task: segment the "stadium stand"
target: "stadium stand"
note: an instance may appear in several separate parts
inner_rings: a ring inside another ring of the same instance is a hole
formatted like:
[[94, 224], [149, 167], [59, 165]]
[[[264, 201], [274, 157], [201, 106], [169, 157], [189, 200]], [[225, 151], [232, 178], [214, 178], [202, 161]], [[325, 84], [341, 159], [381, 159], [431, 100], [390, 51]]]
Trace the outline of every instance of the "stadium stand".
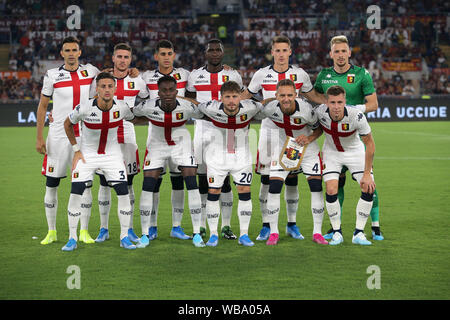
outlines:
[[[270, 40], [274, 35], [285, 34], [292, 40], [293, 50], [290, 62], [304, 68], [314, 81], [317, 74], [323, 67], [331, 66], [328, 41], [333, 35], [346, 34], [352, 45], [352, 63], [366, 67], [372, 75], [379, 95], [394, 95], [405, 96], [431, 94], [450, 94], [449, 75], [450, 38], [449, 33], [449, 3], [432, 0], [410, 2], [405, 0], [374, 1], [383, 8], [381, 30], [369, 30], [366, 26], [366, 9], [373, 1], [356, 1], [306, 0], [301, 2], [288, 0], [245, 0], [232, 2], [216, 1], [148, 1], [144, 3], [123, 0], [77, 1], [48, 1], [22, 0], [16, 1], [2, 0], [0, 4], [0, 85], [0, 101], [38, 100], [43, 72], [59, 60], [59, 43], [65, 36], [75, 34], [82, 42], [82, 63], [90, 62], [101, 69], [112, 66], [111, 55], [114, 45], [119, 42], [128, 42], [134, 49], [134, 66], [143, 71], [157, 67], [153, 58], [153, 48], [158, 40], [167, 38], [175, 44], [177, 54], [176, 65], [191, 69], [200, 67], [203, 63], [203, 53], [207, 39], [220, 36], [219, 27], [225, 27], [227, 33], [223, 39], [226, 45], [226, 63], [239, 70], [243, 76], [244, 84], [248, 84], [255, 70], [271, 63]], [[83, 18], [81, 30], [68, 30], [66, 7], [74, 4], [80, 6]]]

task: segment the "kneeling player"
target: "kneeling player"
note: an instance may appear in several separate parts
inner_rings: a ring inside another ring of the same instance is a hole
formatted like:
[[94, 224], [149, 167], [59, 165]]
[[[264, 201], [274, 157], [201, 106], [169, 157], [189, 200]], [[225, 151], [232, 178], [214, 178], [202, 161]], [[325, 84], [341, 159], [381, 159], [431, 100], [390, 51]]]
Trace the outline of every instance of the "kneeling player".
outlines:
[[[126, 171], [120, 147], [117, 138], [117, 130], [122, 125], [124, 120], [132, 120], [134, 117], [128, 105], [122, 102], [114, 102], [113, 97], [116, 89], [114, 77], [109, 73], [103, 72], [96, 77], [98, 98], [78, 105], [65, 121], [64, 126], [66, 133], [75, 153], [74, 154], [72, 169], [72, 187], [68, 205], [69, 241], [61, 250], [66, 251], [73, 251], [77, 246], [77, 229], [82, 205], [81, 197], [87, 185], [91, 184], [96, 170], [102, 170], [108, 183], [115, 189], [118, 199], [118, 213], [121, 229], [120, 246], [129, 249], [136, 249], [136, 246], [131, 243], [128, 237], [128, 230], [131, 211], [131, 206], [128, 191]], [[73, 126], [82, 120], [83, 132], [80, 147], [76, 141]]]
[[145, 248], [149, 243], [150, 215], [153, 209], [153, 198], [158, 179], [167, 161], [173, 162], [181, 171], [188, 193], [188, 199], [194, 233], [193, 244], [197, 247], [205, 246], [200, 234], [201, 208], [201, 201], [196, 179], [197, 164], [192, 153], [190, 133], [185, 125], [186, 121], [192, 117], [199, 117], [203, 116], [192, 103], [182, 99], [177, 99], [177, 84], [175, 78], [168, 76], [163, 76], [158, 80], [159, 98], [147, 100], [134, 107], [133, 112], [137, 117], [142, 117], [150, 122], [152, 135], [147, 141], [147, 153], [144, 160], [144, 176], [143, 187], [140, 200], [140, 205], [142, 236], [137, 245], [138, 248]]
[[[276, 245], [279, 239], [278, 220], [280, 209], [280, 196], [284, 181], [291, 172], [284, 169], [280, 162], [280, 152], [286, 152], [283, 145], [288, 137], [297, 137], [295, 141], [302, 145], [307, 145], [297, 172], [303, 172], [307, 179], [311, 193], [311, 209], [314, 223], [313, 234], [313, 241], [320, 244], [328, 244], [321, 234], [324, 208], [324, 202], [322, 188], [322, 162], [320, 156], [320, 150], [316, 140], [322, 133], [318, 125], [318, 120], [310, 104], [298, 98], [294, 82], [289, 79], [283, 79], [277, 83], [276, 100], [267, 104], [263, 112], [271, 121], [268, 125], [271, 133], [271, 146], [267, 148], [271, 153], [269, 184], [269, 191], [267, 199], [267, 213], [270, 226], [270, 235], [265, 244], [270, 245]], [[296, 211], [292, 212], [287, 211], [287, 220], [286, 233], [296, 239], [304, 239], [296, 224]], [[298, 152], [291, 158], [301, 159]]]
[[315, 111], [319, 119], [321, 128], [325, 133], [325, 140], [323, 148], [323, 153], [325, 169], [323, 175], [326, 186], [326, 205], [334, 233], [329, 245], [336, 245], [343, 242], [340, 217], [341, 211], [338, 199], [338, 179], [343, 166], [347, 167], [356, 181], [361, 185], [361, 195], [356, 208], [356, 226], [353, 236], [352, 243], [366, 245], [372, 244], [365, 238], [364, 228], [372, 207], [375, 184], [372, 173], [372, 168], [375, 146], [370, 127], [363, 113], [357, 109], [346, 106], [345, 91], [341, 86], [331, 86], [326, 93], [326, 104], [320, 105]]

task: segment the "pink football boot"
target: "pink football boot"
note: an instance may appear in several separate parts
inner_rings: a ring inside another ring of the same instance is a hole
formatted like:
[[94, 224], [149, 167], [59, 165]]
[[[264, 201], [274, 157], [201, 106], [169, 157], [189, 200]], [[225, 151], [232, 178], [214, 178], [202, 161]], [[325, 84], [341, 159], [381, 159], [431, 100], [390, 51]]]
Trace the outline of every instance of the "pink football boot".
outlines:
[[278, 233], [271, 233], [268, 240], [267, 239], [266, 245], [276, 245], [278, 243], [279, 235]]
[[315, 233], [313, 236], [313, 242], [315, 242], [319, 244], [328, 245], [328, 243], [320, 233]]

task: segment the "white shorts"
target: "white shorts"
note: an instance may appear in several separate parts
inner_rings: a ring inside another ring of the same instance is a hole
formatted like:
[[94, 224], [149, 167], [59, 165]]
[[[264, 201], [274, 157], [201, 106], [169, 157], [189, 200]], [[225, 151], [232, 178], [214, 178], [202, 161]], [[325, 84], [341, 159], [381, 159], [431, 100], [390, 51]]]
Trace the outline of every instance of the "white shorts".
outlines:
[[127, 170], [127, 175], [135, 175], [139, 173], [140, 172], [140, 168], [139, 153], [137, 144], [133, 143], [123, 143], [125, 144], [120, 144], [124, 162]]
[[81, 159], [77, 164], [75, 168], [72, 173], [72, 182], [85, 182], [92, 181], [97, 170], [101, 170], [105, 178], [108, 183], [123, 182], [127, 182], [127, 173], [125, 165], [123, 161], [122, 155], [88, 154], [84, 154], [85, 163]]
[[208, 141], [207, 139], [208, 135], [207, 133], [209, 124], [206, 120], [195, 120], [194, 131], [193, 145], [194, 149], [194, 154], [196, 161], [198, 165], [197, 174], [204, 175], [206, 174], [207, 168], [205, 161], [204, 152], [206, 149]]
[[[72, 147], [67, 137], [55, 138], [50, 135], [48, 135], [46, 142], [46, 146], [47, 152], [44, 157], [41, 173], [45, 176], [56, 178], [63, 178], [67, 176], [67, 170], [71, 168], [72, 164], [73, 156], [73, 152]], [[78, 145], [80, 142], [80, 137], [76, 138]]]
[[197, 164], [194, 156], [191, 150], [182, 144], [178, 144], [171, 146], [166, 145], [164, 146], [157, 146], [148, 148], [144, 159], [143, 168], [144, 171], [149, 170], [154, 170], [159, 169], [164, 171], [168, 163], [170, 171], [175, 173], [180, 170], [181, 167], [192, 167], [197, 168]]
[[[207, 168], [208, 168], [207, 173], [208, 183], [210, 188], [221, 188], [225, 179], [229, 174], [232, 175], [234, 183], [238, 185], [251, 185], [253, 175], [252, 174], [252, 168], [251, 161], [243, 161], [242, 157], [238, 157], [237, 155], [228, 154], [226, 157], [226, 161], [217, 164], [213, 161], [207, 158], [206, 160]], [[212, 156], [211, 159], [215, 159]]]
[[323, 163], [324, 167], [323, 172], [323, 179], [325, 182], [331, 180], [338, 180], [343, 167], [346, 166], [352, 175], [352, 178], [359, 182], [364, 172], [365, 166], [365, 152], [356, 151], [354, 152], [348, 151], [344, 152], [332, 151], [326, 150], [328, 151], [323, 151]]
[[299, 169], [291, 171], [287, 171], [283, 169], [278, 160], [273, 160], [270, 165], [270, 177], [276, 177], [284, 179], [291, 174], [295, 174], [302, 173], [306, 176], [322, 176], [322, 166], [323, 166], [321, 157], [320, 152], [316, 154], [305, 154]]

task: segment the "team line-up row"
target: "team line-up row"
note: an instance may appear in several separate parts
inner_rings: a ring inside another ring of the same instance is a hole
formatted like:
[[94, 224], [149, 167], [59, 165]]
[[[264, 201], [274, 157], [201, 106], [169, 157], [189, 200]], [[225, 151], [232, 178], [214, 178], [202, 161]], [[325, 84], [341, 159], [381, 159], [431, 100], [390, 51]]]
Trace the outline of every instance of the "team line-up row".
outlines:
[[[371, 170], [375, 146], [364, 112], [377, 108], [375, 90], [367, 70], [349, 64], [350, 50], [346, 37], [332, 38], [330, 54], [335, 62], [333, 68], [323, 69], [313, 87], [309, 77], [303, 69], [289, 65], [290, 41], [285, 37], [275, 37], [272, 43], [273, 65], [257, 71], [247, 89], [243, 87], [239, 73], [222, 65], [224, 50], [220, 40], [210, 40], [205, 51], [206, 66], [191, 72], [173, 66], [175, 54], [173, 46], [168, 40], [160, 41], [155, 51], [158, 70], [145, 72], [142, 76], [134, 69], [130, 69], [132, 50], [127, 44], [116, 45], [113, 56], [114, 68], [108, 72], [101, 72], [90, 64], [82, 65], [78, 62], [81, 52], [78, 40], [70, 37], [63, 41], [61, 53], [65, 63], [59, 68], [47, 70], [38, 111], [36, 150], [45, 155], [42, 172], [46, 177], [45, 209], [49, 231], [42, 244], [56, 242], [57, 187], [71, 163], [72, 187], [68, 206], [69, 240], [62, 250], [71, 251], [77, 247], [77, 228], [80, 221], [80, 240], [86, 243], [103, 242], [109, 238], [108, 222], [112, 187], [117, 192], [119, 221], [121, 226], [120, 245], [126, 249], [145, 248], [157, 235], [157, 220], [161, 175], [168, 167], [172, 186], [172, 237], [192, 240], [195, 247], [216, 246], [219, 240], [218, 223], [221, 212], [222, 216], [221, 236], [228, 239], [237, 239], [230, 226], [233, 197], [229, 180], [232, 175], [238, 193], [239, 245], [254, 246], [248, 232], [252, 209], [250, 187], [252, 180], [252, 157], [248, 142], [250, 120], [261, 120], [256, 170], [261, 175], [260, 200], [263, 226], [256, 240], [265, 240], [267, 245], [276, 245], [279, 240], [278, 220], [282, 185], [286, 184], [285, 195], [288, 221], [286, 233], [296, 239], [304, 239], [295, 223], [298, 204], [297, 174], [301, 172], [306, 176], [311, 192], [311, 209], [314, 223], [313, 242], [335, 245], [343, 242], [341, 223], [342, 199], [339, 195], [347, 169], [362, 188], [356, 211], [356, 227], [351, 242], [370, 246], [363, 231], [369, 215], [372, 219], [372, 235], [374, 240], [382, 240], [377, 214], [372, 216], [374, 198], [377, 194]], [[134, 197], [133, 178], [140, 166], [134, 128], [134, 123], [149, 123], [147, 148], [143, 163], [144, 179], [139, 203], [142, 237], [136, 236], [133, 226]], [[100, 233], [94, 241], [87, 231], [92, 203], [91, 187], [95, 172], [101, 176], [98, 200], [100, 216]], [[193, 226], [193, 237], [186, 235], [181, 227], [181, 220], [184, 209], [184, 185], [187, 189], [189, 209]], [[322, 177], [326, 185], [326, 206], [332, 227], [326, 235], [322, 236], [324, 209]], [[53, 99], [52, 120], [45, 143], [42, 134], [49, 98]], [[193, 144], [185, 122], [192, 118], [196, 119]], [[316, 140], [323, 133], [325, 138], [322, 154]], [[211, 235], [205, 245], [206, 221]], [[248, 99], [259, 93], [263, 94], [263, 100]], [[314, 107], [300, 95], [319, 105]]]

